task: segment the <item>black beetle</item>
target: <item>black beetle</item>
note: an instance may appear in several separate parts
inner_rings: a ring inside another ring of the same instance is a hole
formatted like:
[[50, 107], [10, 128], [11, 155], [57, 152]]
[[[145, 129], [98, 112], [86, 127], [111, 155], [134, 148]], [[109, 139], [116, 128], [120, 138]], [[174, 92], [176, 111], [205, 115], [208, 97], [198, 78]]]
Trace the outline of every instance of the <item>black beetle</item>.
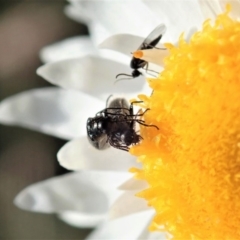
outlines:
[[133, 102], [129, 105], [127, 101], [123, 98], [117, 98], [110, 102], [108, 107], [97, 113], [95, 117], [87, 119], [87, 135], [90, 143], [96, 148], [100, 150], [108, 148], [109, 146], [126, 151], [128, 151], [130, 145], [134, 145], [140, 142], [142, 138], [135, 130], [135, 122], [148, 127], [154, 127], [158, 129], [158, 127], [154, 125], [147, 125], [144, 120], [141, 120], [141, 117], [150, 109], [147, 109], [143, 112], [135, 114], [133, 112], [133, 103], [141, 103], [142, 101]]

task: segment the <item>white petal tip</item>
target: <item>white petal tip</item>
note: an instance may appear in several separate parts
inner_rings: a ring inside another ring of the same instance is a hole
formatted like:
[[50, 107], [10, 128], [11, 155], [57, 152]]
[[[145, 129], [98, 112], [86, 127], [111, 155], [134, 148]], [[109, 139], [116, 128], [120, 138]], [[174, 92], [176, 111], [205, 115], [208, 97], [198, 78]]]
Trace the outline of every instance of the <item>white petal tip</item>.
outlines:
[[45, 65], [41, 66], [36, 70], [37, 75], [42, 76], [40, 77], [44, 77], [44, 67]]
[[34, 192], [33, 193], [31, 188], [27, 188], [18, 194], [14, 200], [14, 203], [18, 208], [29, 211], [47, 213], [51, 213], [52, 211], [51, 206], [50, 208], [47, 200], [44, 195], [43, 195], [40, 193]]
[[27, 193], [24, 191], [22, 192], [20, 192], [14, 200], [14, 204], [18, 207], [22, 209], [27, 210], [34, 211], [34, 207], [36, 204], [36, 200], [33, 196], [32, 194]]
[[65, 212], [59, 214], [58, 216], [61, 220], [74, 227], [83, 228], [93, 228], [97, 226], [99, 224], [106, 219], [106, 217], [103, 213], [103, 215], [85, 214], [78, 212], [65, 211]]
[[8, 114], [8, 110], [9, 112], [8, 105], [4, 100], [2, 103], [1, 101], [0, 108], [0, 123], [5, 124], [10, 124], [12, 122], [11, 119], [6, 118], [6, 116], [10, 115]]
[[[69, 170], [74, 170], [74, 171], [82, 169], [81, 168], [81, 159], [79, 159], [78, 155], [74, 153], [78, 150], [78, 143], [80, 146], [80, 142], [78, 139], [72, 142], [69, 142], [66, 144], [58, 151], [57, 156], [58, 161], [61, 166]], [[73, 143], [75, 144], [72, 144]]]

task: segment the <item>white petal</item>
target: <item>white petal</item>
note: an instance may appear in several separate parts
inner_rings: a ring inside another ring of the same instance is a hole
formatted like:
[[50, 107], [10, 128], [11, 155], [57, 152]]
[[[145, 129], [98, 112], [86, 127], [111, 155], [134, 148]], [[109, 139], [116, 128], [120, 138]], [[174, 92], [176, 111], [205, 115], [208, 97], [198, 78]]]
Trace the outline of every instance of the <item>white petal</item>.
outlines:
[[48, 88], [45, 88], [27, 91], [8, 98], [4, 100], [0, 103], [0, 122], [5, 124], [22, 126], [65, 139], [71, 139], [86, 135], [86, 122], [88, 117], [93, 115], [100, 110], [98, 109], [104, 108], [104, 103], [83, 93], [71, 90], [65, 90], [52, 87]]
[[14, 201], [17, 206], [23, 209], [32, 211], [48, 213], [61, 213], [65, 211], [76, 211], [90, 216], [95, 215], [101, 215], [106, 214], [110, 206], [122, 192], [115, 188], [129, 177], [129, 173], [96, 172], [81, 171], [83, 172], [72, 173], [57, 177], [38, 183], [31, 185], [18, 194]]
[[143, 87], [145, 83], [144, 77], [140, 77], [136, 79], [129, 81], [119, 81], [115, 84], [116, 79], [116, 75], [120, 73], [130, 73], [131, 71], [129, 66], [125, 65], [109, 60], [98, 57], [90, 56], [86, 56], [86, 57], [74, 59], [65, 60], [57, 62], [47, 64], [37, 69], [37, 73], [41, 76], [46, 79], [50, 82], [58, 85], [64, 88], [79, 90], [89, 94], [105, 100], [110, 94], [118, 93], [119, 94], [126, 94], [139, 92]]
[[130, 179], [129, 179], [120, 186], [118, 188], [119, 190], [130, 191], [138, 191], [138, 192], [147, 188], [148, 186], [147, 182], [143, 180], [132, 178]]
[[121, 240], [125, 239], [130, 240], [137, 240], [140, 235], [141, 235], [143, 230], [146, 229], [147, 231], [148, 224], [150, 220], [153, 216], [153, 211], [146, 211], [139, 213], [135, 214], [125, 217], [113, 220], [106, 223], [99, 227], [91, 234], [87, 238], [87, 240], [94, 240], [98, 239], [111, 240]]
[[103, 39], [104, 39], [110, 35], [109, 31], [101, 24], [100, 25], [99, 21], [94, 21], [94, 14], [92, 17], [91, 15], [87, 9], [80, 5], [76, 2], [76, 3], [72, 1], [72, 4], [66, 7], [65, 10], [65, 14], [70, 18], [76, 21], [81, 23], [85, 23], [88, 27], [90, 34], [92, 40], [96, 47]]
[[[91, 18], [98, 22], [111, 32], [111, 34], [124, 33], [137, 34], [135, 35], [143, 36], [147, 35], [155, 26], [159, 24], [158, 18], [154, 16], [151, 12], [140, 0], [136, 1], [109, 1], [78, 1], [78, 4], [85, 9], [91, 16]], [[142, 22], [141, 19], [145, 19]]]
[[147, 204], [146, 200], [143, 199], [135, 196], [135, 194], [138, 192], [136, 191], [130, 191], [123, 193], [114, 203], [110, 209], [110, 215], [111, 219], [123, 217], [129, 215], [140, 212], [145, 211], [151, 210], [151, 209]]
[[132, 57], [132, 52], [138, 49], [138, 48], [142, 43], [144, 39], [145, 38], [129, 34], [115, 34], [117, 35], [113, 35], [106, 39], [101, 43], [100, 42], [99, 48], [108, 49], [109, 49], [120, 52], [129, 56], [130, 57]]
[[226, 4], [230, 4], [231, 6], [230, 16], [231, 16], [236, 19], [239, 20], [240, 18], [240, 1], [238, 0], [219, 0], [219, 3], [221, 7], [223, 13], [224, 11], [225, 13], [226, 8]]
[[203, 0], [199, 0], [199, 4], [203, 12], [205, 17], [208, 18], [215, 19], [216, 17], [216, 15], [223, 13], [226, 9], [226, 5], [229, 4], [230, 4], [232, 8], [230, 12], [230, 14], [233, 18], [238, 19], [240, 18], [240, 1], [238, 0], [213, 0], [209, 1]]
[[89, 23], [88, 22], [88, 26], [90, 34], [92, 40], [95, 45], [96, 46], [106, 38], [110, 36], [110, 34], [108, 30], [97, 21], [93, 21]]
[[[166, 232], [164, 233], [165, 232], [161, 232], [155, 231], [156, 232], [151, 232], [147, 229], [144, 229], [141, 234], [141, 235], [138, 236], [138, 240], [144, 240], [142, 239], [153, 240], [164, 240], [171, 239], [174, 237]], [[149, 224], [150, 226], [150, 221]]]
[[85, 214], [78, 212], [65, 211], [65, 212], [58, 214], [58, 216], [61, 220], [70, 225], [74, 227], [89, 228], [95, 227], [96, 226], [105, 220], [107, 215], [105, 214]]
[[132, 156], [128, 152], [122, 151], [112, 148], [107, 149], [103, 150], [98, 150], [91, 146], [87, 139], [87, 137], [83, 137], [83, 138], [71, 141], [62, 147], [58, 154], [57, 153], [58, 160], [62, 166], [68, 169], [73, 170], [81, 170], [85, 169], [102, 170], [125, 171], [132, 167], [140, 167], [140, 164], [136, 162], [136, 157]]
[[40, 57], [43, 62], [53, 62], [62, 60], [72, 58], [82, 57], [89, 54], [97, 53], [97, 51], [94, 46], [89, 36], [77, 36], [75, 37], [69, 38], [64, 40], [45, 47], [40, 51]]
[[166, 33], [163, 36], [161, 42], [171, 41], [173, 43], [177, 41], [181, 33], [185, 31], [186, 35], [194, 29], [200, 29], [201, 25], [204, 20], [202, 13], [199, 6], [198, 0], [162, 0], [160, 1], [144, 0], [145, 3], [159, 19], [160, 23], [164, 23], [166, 25], [167, 29]]
[[80, 4], [73, 3], [65, 7], [64, 12], [68, 17], [78, 22], [88, 24], [91, 19], [88, 12], [87, 13], [86, 9], [80, 8], [82, 7], [78, 5]]
[[222, 11], [218, 0], [209, 0], [211, 1], [203, 0], [199, 0], [199, 4], [204, 16], [207, 20], [208, 18], [212, 19], [215, 19], [217, 14], [221, 13]]

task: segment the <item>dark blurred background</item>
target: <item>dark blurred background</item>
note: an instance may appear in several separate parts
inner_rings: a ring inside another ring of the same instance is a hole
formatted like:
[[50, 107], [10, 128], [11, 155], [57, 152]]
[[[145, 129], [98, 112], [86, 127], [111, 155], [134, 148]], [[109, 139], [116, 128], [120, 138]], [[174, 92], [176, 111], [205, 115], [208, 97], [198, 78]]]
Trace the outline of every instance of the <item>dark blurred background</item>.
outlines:
[[[83, 230], [71, 227], [60, 221], [56, 216], [44, 214], [27, 212], [19, 209], [13, 205], [13, 200], [18, 193], [28, 185], [47, 179], [54, 176], [66, 173], [66, 170], [60, 167], [56, 158], [56, 153], [65, 142], [62, 140], [48, 136], [29, 130], [16, 127], [8, 127], [0, 125], [0, 223], [0, 239], [3, 240], [53, 240], [57, 239], [61, 240], [82, 239], [88, 234], [88, 230]], [[87, 34], [87, 28], [69, 19], [64, 15], [63, 10], [67, 2], [62, 0], [19, 0], [15, 1], [7, 0], [0, 0], [0, 100], [17, 93], [34, 88], [49, 86], [49, 84], [41, 78], [36, 75], [36, 69], [42, 64], [38, 56], [39, 51], [42, 47], [68, 37], [83, 34]]]

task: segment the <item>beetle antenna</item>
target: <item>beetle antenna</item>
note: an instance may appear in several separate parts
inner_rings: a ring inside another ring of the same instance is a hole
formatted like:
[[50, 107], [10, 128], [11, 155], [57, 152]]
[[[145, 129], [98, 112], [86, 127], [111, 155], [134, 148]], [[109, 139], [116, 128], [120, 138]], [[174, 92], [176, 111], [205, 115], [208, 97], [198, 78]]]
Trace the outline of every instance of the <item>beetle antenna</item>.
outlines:
[[108, 103], [110, 99], [113, 95], [112, 93], [111, 95], [109, 95], [106, 101], [106, 109], [108, 105]]

